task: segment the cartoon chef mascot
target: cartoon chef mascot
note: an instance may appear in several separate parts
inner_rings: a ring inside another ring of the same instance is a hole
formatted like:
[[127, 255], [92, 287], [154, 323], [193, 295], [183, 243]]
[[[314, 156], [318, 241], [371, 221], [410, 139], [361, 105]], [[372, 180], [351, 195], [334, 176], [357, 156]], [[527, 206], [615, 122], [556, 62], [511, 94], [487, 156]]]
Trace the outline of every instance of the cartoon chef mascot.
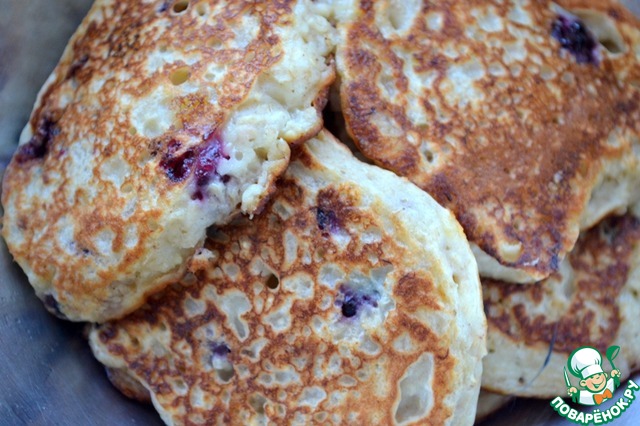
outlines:
[[601, 355], [595, 348], [589, 347], [582, 347], [575, 350], [568, 359], [567, 366], [570, 372], [575, 376], [581, 379], [579, 383], [583, 390], [579, 390], [575, 387], [571, 385], [565, 372], [565, 379], [567, 386], [567, 393], [571, 396], [573, 401], [583, 405], [598, 405], [607, 400], [613, 397], [613, 393], [620, 383], [620, 370], [616, 369], [614, 365], [609, 378], [602, 368], [602, 359]]

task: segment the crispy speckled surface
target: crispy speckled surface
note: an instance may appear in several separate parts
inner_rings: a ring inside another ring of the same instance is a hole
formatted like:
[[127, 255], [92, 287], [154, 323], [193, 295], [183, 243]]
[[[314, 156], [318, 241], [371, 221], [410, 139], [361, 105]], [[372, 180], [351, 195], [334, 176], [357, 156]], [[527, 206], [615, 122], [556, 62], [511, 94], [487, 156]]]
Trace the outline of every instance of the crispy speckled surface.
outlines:
[[461, 229], [451, 214], [411, 183], [376, 167], [359, 162], [326, 132], [300, 147], [263, 213], [251, 220], [241, 220], [212, 234], [190, 265], [190, 275], [139, 310], [121, 320], [100, 326], [91, 333], [90, 341], [97, 358], [110, 367], [126, 369], [148, 389], [163, 419], [170, 424], [240, 424], [272, 422], [279, 424], [471, 424], [479, 389], [480, 359], [484, 354], [484, 320], [474, 259]]
[[[616, 345], [621, 348], [615, 363], [625, 379], [640, 369], [640, 331], [636, 322], [640, 312], [640, 220], [629, 214], [624, 216], [607, 219], [582, 235], [574, 249], [555, 274], [542, 282], [526, 286], [483, 280], [483, 294], [489, 329], [488, 336], [488, 355], [484, 360], [486, 371], [482, 381], [485, 388], [513, 395], [553, 398], [566, 392], [564, 381], [558, 379], [569, 356], [574, 349], [587, 344], [596, 348], [603, 354], [609, 346]], [[500, 368], [506, 363], [510, 365], [509, 369]]]
[[[78, 328], [52, 317], [45, 311], [17, 265], [12, 260], [4, 244], [0, 243], [0, 341], [0, 375], [3, 379], [0, 395], [0, 424], [63, 425], [75, 426], [79, 424], [114, 425], [161, 425], [161, 421], [153, 409], [127, 400], [110, 386], [101, 367], [93, 358]], [[91, 0], [0, 0], [0, 34], [0, 79], [4, 84], [0, 89], [0, 174], [17, 146], [19, 132], [26, 122], [37, 91], [57, 61], [69, 37], [90, 5]], [[537, 425], [574, 425], [558, 417], [549, 406], [549, 400], [516, 399], [482, 424], [488, 426]], [[640, 405], [636, 403], [614, 424], [633, 426], [640, 413]], [[635, 0], [626, 0], [636, 11], [640, 11], [640, 4]]]
[[336, 9], [337, 21], [343, 22], [336, 60], [341, 80], [341, 103], [351, 135], [364, 154], [379, 164], [409, 178], [455, 212], [470, 240], [498, 263], [479, 256], [481, 275], [529, 283], [552, 274], [576, 241], [580, 227], [588, 227], [609, 212], [623, 210], [640, 195], [636, 189], [640, 178], [637, 155], [640, 111], [638, 84], [640, 75], [636, 53], [640, 45], [640, 23], [614, 1], [558, 1], [565, 8], [588, 16], [580, 9], [587, 9], [600, 20], [592, 28], [618, 28], [599, 36], [609, 41], [611, 51], [599, 46], [593, 63], [581, 63], [551, 35], [554, 22], [563, 12], [550, 1], [514, 1], [440, 2], [415, 0], [403, 3], [402, 8], [388, 1], [343, 1]]
[[73, 320], [103, 321], [121, 316], [139, 306], [147, 296], [183, 274], [185, 261], [202, 242], [207, 225], [226, 223], [236, 213], [252, 214], [259, 210], [277, 177], [285, 170], [289, 157], [289, 144], [299, 143], [320, 130], [324, 94], [334, 75], [329, 53], [332, 28], [308, 0], [258, 4], [251, 2], [200, 2], [192, 5], [168, 2], [130, 2], [98, 0], [70, 41], [60, 62], [41, 90], [30, 120], [21, 137], [18, 150], [4, 173], [2, 201], [5, 210], [3, 235], [11, 252], [51, 311]]

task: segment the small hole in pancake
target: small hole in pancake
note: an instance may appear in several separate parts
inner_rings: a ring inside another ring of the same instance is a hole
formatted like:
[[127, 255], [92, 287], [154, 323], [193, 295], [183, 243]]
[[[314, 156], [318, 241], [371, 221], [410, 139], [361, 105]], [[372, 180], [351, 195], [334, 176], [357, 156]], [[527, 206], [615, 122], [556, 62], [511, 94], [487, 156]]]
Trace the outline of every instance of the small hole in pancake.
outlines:
[[125, 183], [121, 188], [121, 191], [124, 193], [129, 193], [133, 190], [133, 186], [129, 183]]
[[259, 148], [254, 149], [255, 153], [260, 160], [265, 161], [268, 159], [268, 153], [267, 149], [263, 147], [259, 147]]
[[187, 386], [183, 379], [177, 379], [175, 383], [177, 390], [183, 392], [187, 390]]
[[137, 129], [135, 127], [131, 126], [128, 131], [131, 136], [132, 136], [136, 135], [137, 131]]
[[206, 45], [211, 48], [214, 49], [221, 49], [223, 46], [223, 42], [217, 37], [211, 37], [211, 38], [207, 40]]
[[173, 7], [173, 11], [176, 13], [181, 13], [185, 11], [186, 11], [189, 5], [189, 1], [187, 0], [180, 0], [175, 3]]
[[430, 163], [432, 163], [434, 160], [434, 155], [432, 151], [428, 149], [425, 149], [424, 152], [425, 159]]
[[131, 344], [132, 344], [134, 348], [138, 348], [140, 346], [140, 342], [138, 338], [134, 337], [131, 340]]
[[266, 285], [268, 288], [274, 290], [278, 288], [280, 282], [278, 277], [274, 274], [270, 274], [267, 280]]
[[240, 151], [239, 151], [235, 153], [235, 159], [238, 161], [242, 161], [243, 157], [243, 153]]
[[180, 85], [184, 83], [189, 79], [190, 75], [190, 71], [188, 67], [181, 67], [173, 72], [169, 77], [173, 85]]
[[320, 412], [315, 414], [314, 415], [314, 420], [319, 423], [322, 423], [326, 421], [328, 417], [328, 413], [326, 412]]
[[599, 40], [600, 42], [609, 52], [614, 53], [620, 53], [624, 50], [623, 49], [615, 40], [608, 39], [604, 39], [606, 40]]
[[253, 410], [258, 414], [264, 414], [265, 412], [264, 408], [267, 402], [267, 399], [263, 396], [259, 394], [254, 394], [249, 397], [249, 403]]
[[431, 393], [431, 388], [423, 384], [431, 382], [434, 369], [434, 362], [431, 354], [424, 354], [407, 369], [404, 376], [399, 384], [400, 398], [395, 414], [395, 420], [399, 423], [412, 422], [422, 418], [429, 412], [433, 403]]
[[224, 383], [225, 383], [229, 382], [234, 375], [234, 371], [231, 365], [227, 367], [222, 369], [216, 369], [216, 374], [220, 381]]
[[616, 26], [615, 21], [607, 15], [598, 11], [588, 10], [577, 10], [573, 12], [583, 21], [585, 25], [593, 34], [599, 43], [610, 53], [615, 54], [622, 53], [626, 50], [624, 41]]
[[202, 2], [200, 3], [198, 3], [196, 7], [196, 10], [199, 16], [205, 16], [207, 13], [207, 7], [206, 3]]

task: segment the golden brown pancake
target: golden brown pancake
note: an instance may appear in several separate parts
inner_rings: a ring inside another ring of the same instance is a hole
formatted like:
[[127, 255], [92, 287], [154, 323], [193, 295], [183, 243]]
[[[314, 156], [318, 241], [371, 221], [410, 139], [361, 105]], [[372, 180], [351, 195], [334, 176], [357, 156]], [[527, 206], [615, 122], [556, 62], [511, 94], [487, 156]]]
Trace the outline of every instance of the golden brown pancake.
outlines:
[[[244, 218], [212, 233], [201, 251], [193, 258], [188, 276], [127, 317], [95, 328], [89, 337], [97, 360], [139, 381], [147, 390], [166, 424], [315, 424], [472, 424], [478, 396], [485, 328], [476, 265], [461, 228], [452, 215], [411, 183], [377, 167], [361, 163], [325, 131], [301, 147], [263, 213], [252, 220]], [[119, 379], [119, 387], [132, 388]]]
[[389, 1], [353, 1], [338, 2], [333, 11], [341, 32], [336, 59], [341, 82], [340, 97], [349, 132], [363, 153], [380, 165], [412, 180], [455, 213], [477, 253], [481, 275], [516, 282], [533, 282], [551, 275], [574, 245], [580, 230], [588, 228], [611, 212], [621, 213], [640, 197], [639, 136], [640, 124], [639, 105], [640, 69], [636, 52], [640, 49], [639, 21], [616, 2], [579, 0], [563, 1], [467, 2], [407, 1], [400, 4]]
[[333, 28], [310, 0], [274, 2], [224, 1], [131, 1], [97, 0], [70, 41], [61, 60], [39, 93], [36, 105], [3, 181], [2, 202], [5, 210], [3, 234], [9, 249], [51, 311], [72, 320], [104, 321], [124, 315], [142, 304], [147, 296], [182, 276], [188, 259], [203, 242], [207, 226], [225, 224], [236, 214], [258, 212], [289, 162], [290, 146], [316, 134], [322, 128], [321, 110], [334, 75], [331, 53]]
[[524, 286], [483, 279], [483, 296], [488, 325], [488, 354], [484, 359], [483, 388], [505, 394], [545, 398], [567, 395], [563, 370], [572, 351], [582, 346], [591, 346], [598, 349], [603, 356], [603, 367], [607, 373], [611, 370], [604, 356], [607, 348], [614, 345], [621, 348], [614, 362], [624, 379], [640, 367], [640, 333], [637, 324], [640, 313], [640, 220], [632, 214], [619, 217], [612, 217], [603, 221], [594, 228], [582, 234], [576, 246], [557, 272], [541, 283]]

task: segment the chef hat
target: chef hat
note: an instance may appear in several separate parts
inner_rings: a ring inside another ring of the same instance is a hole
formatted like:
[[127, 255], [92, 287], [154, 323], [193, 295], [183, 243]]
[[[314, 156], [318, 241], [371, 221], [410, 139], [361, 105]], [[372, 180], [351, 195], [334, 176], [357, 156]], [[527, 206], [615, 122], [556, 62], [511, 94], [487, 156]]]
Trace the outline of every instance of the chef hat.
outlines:
[[569, 359], [569, 368], [573, 375], [585, 379], [594, 374], [603, 373], [602, 366], [601, 368], [602, 359], [601, 355], [596, 349], [589, 347], [583, 347], [574, 351]]

